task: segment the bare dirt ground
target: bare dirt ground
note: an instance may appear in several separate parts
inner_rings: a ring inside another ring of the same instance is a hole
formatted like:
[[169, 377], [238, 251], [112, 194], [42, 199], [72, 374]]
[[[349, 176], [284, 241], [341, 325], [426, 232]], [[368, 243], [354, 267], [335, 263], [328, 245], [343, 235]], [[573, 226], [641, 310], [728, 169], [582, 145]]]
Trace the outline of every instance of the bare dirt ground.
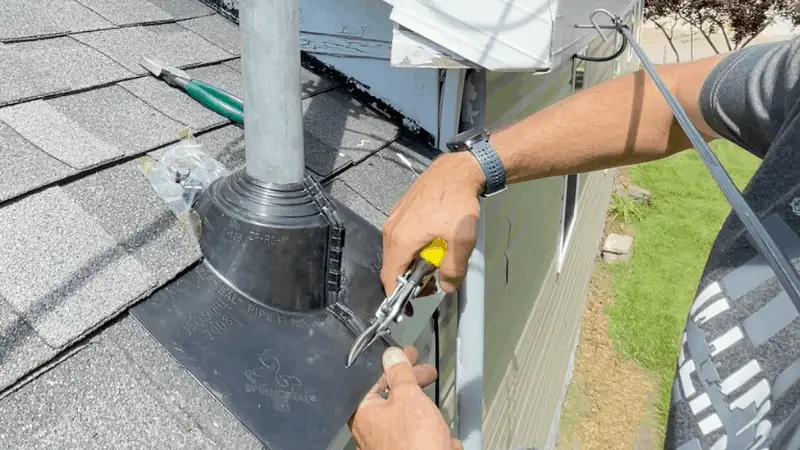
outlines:
[[[653, 404], [657, 397], [657, 383], [637, 364], [618, 355], [608, 334], [609, 320], [603, 310], [612, 300], [610, 278], [602, 267], [602, 261], [598, 260], [590, 285], [586, 310], [582, 319], [578, 352], [576, 357], [573, 381], [569, 387], [561, 421], [558, 445], [559, 449], [603, 450], [622, 449], [648, 450], [658, 448], [660, 444]], [[628, 180], [625, 170], [620, 170], [618, 184], [625, 185]], [[607, 223], [606, 229], [615, 228], [611, 223]]]

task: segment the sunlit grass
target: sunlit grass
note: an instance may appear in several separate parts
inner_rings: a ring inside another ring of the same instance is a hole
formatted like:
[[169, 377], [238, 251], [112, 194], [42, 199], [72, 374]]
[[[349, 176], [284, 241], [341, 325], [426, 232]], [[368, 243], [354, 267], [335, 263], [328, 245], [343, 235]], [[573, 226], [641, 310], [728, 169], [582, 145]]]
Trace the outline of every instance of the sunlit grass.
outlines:
[[[696, 152], [691, 150], [660, 161], [634, 166], [629, 169], [633, 183], [648, 190], [652, 195], [651, 205], [638, 208], [638, 218], [629, 225], [635, 237], [634, 252], [628, 263], [606, 266], [611, 272], [614, 303], [608, 309], [611, 325], [610, 333], [620, 353], [634, 360], [660, 380], [659, 407], [662, 429], [666, 424], [671, 389], [681, 332], [711, 246], [730, 208]], [[713, 142], [712, 147], [738, 187], [742, 189], [757, 168], [760, 160], [726, 141]]]

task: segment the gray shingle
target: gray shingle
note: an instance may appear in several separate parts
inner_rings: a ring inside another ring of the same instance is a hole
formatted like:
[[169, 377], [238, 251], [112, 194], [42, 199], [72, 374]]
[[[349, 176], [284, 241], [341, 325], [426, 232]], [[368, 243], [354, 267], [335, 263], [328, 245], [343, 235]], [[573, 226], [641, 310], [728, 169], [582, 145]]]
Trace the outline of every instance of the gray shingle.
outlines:
[[0, 292], [20, 316], [25, 319], [50, 346], [60, 348], [72, 342], [153, 288], [154, 282], [152, 275], [134, 258], [125, 254], [111, 237], [84, 211], [59, 188], [54, 187], [0, 209], [0, 239], [5, 247], [0, 256]]
[[[10, 448], [25, 450], [63, 449], [70, 448], [91, 448], [90, 436], [84, 425], [80, 416], [80, 410], [71, 408], [69, 399], [55, 395], [61, 389], [69, 389], [70, 380], [58, 379], [55, 374], [46, 374], [44, 378], [38, 380], [24, 389], [23, 393], [16, 393], [3, 400], [0, 404], [2, 427], [0, 438]], [[49, 387], [45, 383], [51, 380], [59, 382]]]
[[[180, 89], [173, 88], [161, 80], [151, 77], [122, 82], [120, 85], [142, 99], [156, 109], [190, 127], [195, 131], [202, 131], [212, 126], [225, 124], [228, 120], [204, 107]], [[227, 65], [221, 64], [212, 65], [188, 70], [187, 73], [194, 78], [224, 90], [240, 98], [243, 98], [243, 87], [241, 74]]]
[[7, 107], [0, 109], [0, 119], [6, 123], [21, 135], [51, 156], [75, 169], [85, 169], [122, 156], [123, 150], [99, 138], [76, 122], [53, 107], [45, 100], [37, 100]]
[[241, 55], [240, 31], [237, 25], [221, 16], [217, 14], [215, 15], [198, 18], [181, 22], [180, 24], [217, 45], [233, 55]]
[[[53, 108], [77, 123], [84, 129], [101, 139], [114, 145], [126, 155], [144, 152], [173, 141], [177, 138], [177, 133], [184, 126], [152, 108], [140, 99], [118, 85], [106, 88], [93, 90], [74, 95], [59, 97], [47, 101]], [[48, 126], [43, 121], [41, 126]]]
[[263, 447], [251, 433], [192, 377], [140, 324], [134, 317], [127, 316], [118, 323], [111, 327], [103, 333], [103, 338], [113, 342], [119, 347], [125, 356], [135, 363], [139, 371], [155, 387], [153, 395], [165, 407], [187, 415], [211, 438], [220, 444], [220, 448], [227, 448], [241, 450], [261, 450]]
[[373, 206], [366, 200], [341, 180], [336, 179], [324, 187], [325, 191], [364, 218], [373, 225], [380, 229], [383, 225], [387, 217]]
[[[330, 79], [319, 76], [305, 68], [301, 67], [301, 95], [306, 98], [315, 94], [316, 93], [334, 86], [336, 83]], [[224, 64], [232, 68], [238, 72], [242, 73], [242, 65], [241, 58], [238, 59], [227, 61]]]
[[[395, 125], [353, 101], [344, 97], [336, 91], [331, 99], [328, 92], [304, 101], [305, 116], [304, 117], [306, 166], [318, 175], [326, 176], [348, 164], [361, 161], [379, 148], [385, 145], [396, 136], [398, 129]], [[207, 153], [233, 171], [244, 167], [244, 131], [234, 126], [230, 126], [203, 135], [198, 138], [204, 145]], [[324, 98], [316, 104], [311, 104], [311, 100]], [[153, 153], [157, 159], [163, 151]]]
[[245, 139], [243, 130], [235, 126], [231, 125], [204, 135], [199, 138], [205, 149], [209, 155], [227, 167], [229, 171], [233, 172], [241, 169], [245, 167]]
[[0, 4], [0, 40], [13, 39], [93, 30], [112, 27], [112, 24], [93, 12], [72, 0], [62, 0], [58, 1], [46, 0], [3, 0]]
[[129, 162], [76, 181], [63, 189], [87, 212], [130, 254], [136, 258], [145, 268], [155, 276], [159, 284], [163, 284], [171, 280], [181, 271], [202, 257], [195, 237], [189, 234], [152, 188], [143, 174], [137, 167], [135, 162]]
[[[46, 154], [25, 139], [5, 124], [0, 121], [0, 155], [3, 155], [3, 164], [4, 168], [0, 182], [0, 202], [41, 186], [58, 180], [73, 173], [72, 169]], [[4, 109], [0, 109], [1, 116]]]
[[[230, 125], [198, 136], [197, 135], [196, 140], [203, 145], [203, 150], [212, 158], [224, 165], [230, 172], [234, 172], [244, 168], [246, 164], [245, 155], [245, 142], [244, 133], [238, 126]], [[177, 143], [152, 152], [148, 155], [159, 161], [166, 152], [181, 143]], [[321, 177], [312, 171], [307, 170], [306, 174], [311, 176], [319, 181]]]
[[187, 70], [187, 73], [193, 78], [207, 83], [224, 90], [241, 99], [244, 97], [244, 90], [243, 81], [241, 73], [224, 64], [219, 64]]
[[215, 125], [226, 123], [225, 118], [207, 109], [187, 95], [184, 91], [170, 86], [162, 80], [151, 77], [144, 77], [133, 80], [125, 81], [118, 85], [132, 93], [152, 107], [169, 117], [197, 131], [203, 130]]
[[312, 95], [325, 89], [332, 87], [335, 83], [330, 79], [321, 77], [304, 68], [301, 68], [301, 79], [302, 85], [301, 87], [304, 98]]
[[[0, 297], [0, 392], [17, 380], [47, 361], [56, 354], [56, 350], [46, 345], [39, 335], [13, 310], [6, 300]], [[2, 436], [2, 427], [0, 427], [0, 440]], [[0, 401], [0, 410], [2, 410], [2, 401]]]
[[306, 131], [305, 139], [307, 167], [324, 177], [348, 164], [359, 162], [395, 138], [399, 128], [385, 118], [366, 108], [340, 91], [331, 91], [303, 100], [304, 127]]
[[[230, 125], [223, 128], [201, 135], [196, 138], [203, 146], [203, 151], [221, 163], [231, 172], [237, 171], [245, 166], [245, 140], [243, 130], [233, 125]], [[157, 159], [173, 146], [151, 153]]]
[[186, 416], [166, 408], [155, 398], [145, 375], [112, 344], [98, 339], [0, 402], [0, 436], [6, 449], [93, 449], [104, 448], [127, 449], [219, 449], [217, 445], [207, 438], [203, 430]]
[[155, 26], [132, 27], [94, 32], [76, 35], [76, 39], [102, 52], [129, 70], [137, 74], [145, 74], [146, 70], [138, 64], [139, 58], [143, 55], [154, 57], [174, 66], [181, 67], [194, 64], [209, 63], [227, 59], [233, 56], [194, 33], [177, 24], [153, 25]]
[[223, 64], [227, 65], [232, 68], [238, 72], [242, 73], [242, 62], [240, 57], [236, 59], [224, 62]]
[[82, 4], [111, 22], [116, 25], [123, 25], [152, 22], [165, 21], [173, 19], [170, 14], [151, 3], [145, 0], [127, 0], [120, 2], [113, 0], [77, 0]]
[[70, 37], [63, 37], [38, 41], [22, 42], [0, 46], [0, 82], [0, 105], [13, 101], [91, 87], [112, 82], [131, 77], [131, 73], [101, 53], [84, 45]]
[[213, 14], [213, 10], [204, 5], [199, 0], [147, 0], [151, 3], [166, 11], [176, 19], [184, 19]]
[[418, 175], [429, 165], [431, 160], [413, 149], [398, 142], [372, 156], [357, 166], [348, 170], [337, 177], [363, 197], [372, 205], [383, 213], [388, 215], [391, 209], [408, 189]]

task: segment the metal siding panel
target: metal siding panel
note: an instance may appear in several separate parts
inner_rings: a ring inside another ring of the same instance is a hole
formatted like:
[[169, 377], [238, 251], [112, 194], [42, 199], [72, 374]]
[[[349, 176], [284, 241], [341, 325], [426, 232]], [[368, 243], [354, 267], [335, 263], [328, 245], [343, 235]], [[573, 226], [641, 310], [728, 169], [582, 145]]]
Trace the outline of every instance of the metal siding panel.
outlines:
[[[613, 77], [614, 65], [614, 61], [602, 62], [598, 62], [586, 61], [585, 84], [585, 88], [591, 87]], [[587, 56], [604, 56], [612, 54], [618, 46], [616, 40], [612, 34], [607, 42], [603, 43], [599, 37], [590, 44], [586, 52]]]
[[[490, 305], [486, 311], [486, 323], [485, 364], [487, 368], [508, 367], [513, 358], [514, 348], [519, 339], [541, 284], [553, 260], [557, 246], [563, 180], [559, 176], [510, 186], [507, 193], [488, 199], [484, 212], [487, 216], [486, 250], [486, 296]], [[515, 122], [567, 96], [571, 90], [571, 65], [566, 65], [547, 74], [517, 73], [487, 73], [487, 92], [486, 119], [492, 129]], [[489, 405], [500, 387], [505, 370], [485, 370], [484, 400]], [[508, 262], [508, 282], [506, 282], [506, 266]]]
[[[549, 317], [553, 327], [546, 344], [539, 346], [544, 348], [538, 351], [533, 342], [520, 347], [530, 349], [529, 357], [520, 357], [531, 370], [523, 376], [544, 380], [540, 388], [546, 395], [539, 404], [548, 414], [541, 414], [536, 427], [523, 423], [518, 424], [517, 434], [522, 442], [542, 442], [553, 421], [553, 412], [558, 411], [563, 400], [564, 375], [575, 346], [574, 333], [579, 327], [580, 319], [584, 310], [589, 278], [598, 247], [608, 203], [613, 177], [601, 173], [592, 176], [590, 195], [586, 195], [581, 205], [584, 216], [577, 219], [575, 236], [568, 253], [564, 272], [558, 276], [554, 291], [551, 295], [551, 301], [555, 306], [550, 314], [543, 314], [545, 318]], [[529, 393], [536, 387], [528, 385], [527, 390], [519, 395], [529, 399]]]
[[[587, 188], [579, 201], [579, 214], [562, 273], [557, 275], [554, 260], [550, 259], [544, 278], [536, 283], [531, 291], [509, 289], [503, 304], [522, 300], [511, 297], [536, 298], [530, 314], [525, 314], [526, 323], [508, 364], [502, 369], [494, 369], [504, 377], [497, 385], [496, 394], [491, 404], [487, 396], [487, 412], [484, 425], [487, 448], [508, 448], [512, 446], [534, 446], [543, 447], [546, 443], [564, 396], [564, 376], [575, 347], [575, 335], [584, 308], [589, 276], [596, 254], [612, 185], [613, 171], [601, 171], [583, 176]], [[487, 336], [496, 337], [489, 332], [487, 323]], [[491, 355], [487, 345], [487, 358]]]
[[[578, 214], [562, 271], [557, 273], [557, 252], [562, 202], [563, 177], [557, 177], [511, 186], [508, 192], [487, 201], [483, 213], [487, 215], [486, 251], [486, 296], [484, 410], [484, 448], [501, 449], [516, 446], [553, 447], [561, 407], [566, 391], [566, 375], [577, 343], [576, 337], [585, 303], [589, 278], [598, 247], [613, 183], [614, 169], [581, 175]], [[503, 127], [553, 103], [569, 93], [571, 85], [571, 63], [548, 74], [487, 73], [486, 121], [492, 129]], [[610, 63], [587, 63], [586, 88], [613, 77], [615, 65]], [[442, 398], [449, 404], [455, 361], [442, 366]], [[599, 38], [590, 43], [589, 55], [608, 54], [614, 50], [613, 40], [605, 44]], [[442, 347], [455, 346], [455, 320], [441, 329]]]
[[[504, 262], [501, 258], [495, 261], [487, 261], [486, 294], [485, 324], [484, 363], [485, 368], [500, 367], [507, 367], [509, 358], [501, 355], [512, 349], [515, 342], [515, 337], [507, 326], [512, 324], [507, 323], [508, 316], [503, 313], [509, 308], [505, 301], [509, 298], [508, 289], [513, 286], [505, 284], [504, 267]], [[496, 370], [486, 370], [484, 376], [484, 401], [488, 404], [493, 398], [500, 379]]]
[[493, 130], [515, 122], [537, 111], [546, 107], [569, 94], [571, 86], [571, 64], [566, 64], [547, 73], [520, 72], [504, 73], [486, 72], [487, 82], [486, 123], [488, 129]]
[[[487, 220], [492, 225], [487, 228], [486, 296], [487, 300], [485, 332], [487, 339], [485, 345], [485, 364], [487, 368], [508, 366], [513, 356], [513, 349], [520, 336], [533, 305], [536, 294], [553, 259], [557, 243], [563, 181], [559, 177], [539, 180], [519, 185], [514, 191], [507, 191], [508, 196], [501, 196], [508, 209], [508, 214], [488, 216]], [[485, 376], [484, 395], [487, 403], [491, 402], [499, 386], [503, 372], [488, 369]], [[508, 224], [511, 220], [511, 240], [508, 239]], [[506, 283], [506, 255], [508, 259], [508, 283]]]
[[[521, 73], [501, 73], [487, 72], [486, 122], [489, 129], [496, 129], [515, 122], [567, 96], [571, 90], [571, 65], [568, 64], [547, 74]], [[536, 215], [536, 208], [531, 206], [532, 201], [537, 202], [543, 199], [553, 200], [549, 191], [543, 192], [539, 189], [547, 183], [544, 179], [532, 182], [510, 186], [507, 192], [501, 195], [487, 199], [484, 212], [488, 216], [486, 238], [486, 260], [495, 257], [494, 252], [506, 248], [508, 235], [508, 218], [519, 213]], [[526, 198], [516, 200], [519, 195]], [[556, 200], [560, 202], [560, 192]]]
[[[635, 9], [626, 17], [622, 20], [629, 25], [636, 40], [641, 42], [641, 37], [643, 22], [644, 5], [643, 1], [638, 1]], [[628, 49], [623, 55], [621, 70], [622, 74], [638, 70], [640, 63], [638, 58], [629, 45]]]
[[518, 205], [516, 199], [520, 190], [516, 187], [519, 185], [511, 185], [507, 191], [498, 196], [486, 199], [485, 204], [486, 223], [485, 244], [485, 258], [487, 262], [497, 258], [497, 253], [501, 253], [506, 248], [508, 240], [508, 218], [512, 208]]

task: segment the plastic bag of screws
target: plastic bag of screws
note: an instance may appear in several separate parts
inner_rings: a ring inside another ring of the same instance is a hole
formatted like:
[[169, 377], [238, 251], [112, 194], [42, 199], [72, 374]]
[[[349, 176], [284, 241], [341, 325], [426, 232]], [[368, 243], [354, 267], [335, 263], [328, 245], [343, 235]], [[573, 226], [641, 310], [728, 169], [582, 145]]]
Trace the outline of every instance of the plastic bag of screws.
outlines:
[[153, 166], [148, 177], [153, 188], [176, 214], [184, 214], [191, 208], [199, 196], [213, 181], [228, 174], [226, 167], [203, 151], [203, 146], [191, 134], [188, 130], [182, 130], [180, 142], [166, 151]]

